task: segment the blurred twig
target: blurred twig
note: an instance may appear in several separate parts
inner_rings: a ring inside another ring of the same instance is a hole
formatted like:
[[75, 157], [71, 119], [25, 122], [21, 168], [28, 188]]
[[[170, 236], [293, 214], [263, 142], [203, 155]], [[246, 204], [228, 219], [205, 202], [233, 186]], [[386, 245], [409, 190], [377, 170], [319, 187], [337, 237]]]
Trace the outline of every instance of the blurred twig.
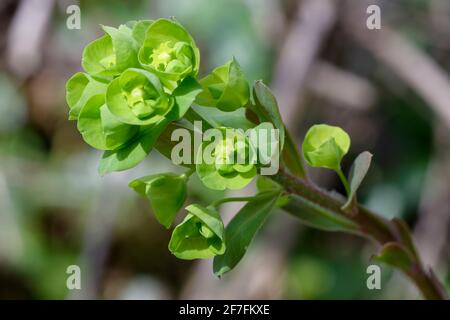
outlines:
[[438, 65], [433, 60], [429, 55], [419, 49], [398, 32], [385, 25], [382, 26], [381, 30], [370, 30], [366, 28], [365, 17], [365, 2], [361, 2], [349, 1], [345, 11], [347, 14], [344, 20], [347, 32], [361, 45], [368, 50], [377, 58], [387, 66], [391, 68], [400, 78], [412, 88], [426, 101], [440, 119], [441, 118], [449, 128], [450, 126], [450, 80], [445, 71]]
[[22, 0], [13, 19], [12, 23], [8, 31], [7, 58], [8, 66], [13, 73], [20, 78], [26, 78], [34, 73], [41, 63], [42, 55], [42, 50], [43, 41], [47, 27], [50, 21], [51, 15], [54, 5], [54, 0]]
[[308, 73], [316, 58], [324, 38], [332, 27], [336, 19], [336, 1], [328, 0], [317, 1], [311, 0], [306, 1], [302, 1], [298, 8], [295, 21], [293, 21], [282, 46], [275, 67], [273, 86], [275, 92], [278, 98], [283, 120], [288, 129], [292, 129], [300, 111], [298, 99]]
[[418, 243], [418, 248], [422, 255], [424, 262], [439, 269], [439, 259], [442, 252], [446, 247], [450, 230], [450, 205], [449, 201], [450, 197], [450, 146], [448, 140], [450, 134], [450, 130], [443, 126], [437, 127], [436, 134], [436, 145], [437, 153], [434, 159], [430, 164], [424, 186], [419, 213], [418, 221], [415, 228], [414, 233]]
[[356, 110], [366, 110], [374, 105], [377, 95], [375, 87], [367, 80], [352, 73], [337, 67], [325, 61], [317, 61], [311, 69], [308, 80], [305, 84], [306, 88], [314, 94], [325, 98], [344, 107]]

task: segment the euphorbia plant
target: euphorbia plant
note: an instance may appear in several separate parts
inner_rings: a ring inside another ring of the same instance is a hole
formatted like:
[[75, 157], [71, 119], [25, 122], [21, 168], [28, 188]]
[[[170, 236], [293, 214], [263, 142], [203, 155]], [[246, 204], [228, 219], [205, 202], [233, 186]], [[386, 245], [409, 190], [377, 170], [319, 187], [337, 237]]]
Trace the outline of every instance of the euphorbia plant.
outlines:
[[[242, 258], [255, 235], [270, 214], [279, 208], [294, 215], [306, 224], [323, 230], [355, 233], [375, 240], [383, 247], [375, 258], [400, 269], [415, 283], [426, 299], [446, 299], [445, 291], [430, 269], [426, 269], [421, 262], [406, 224], [398, 219], [388, 220], [373, 213], [358, 204], [356, 193], [369, 168], [372, 155], [363, 151], [355, 160], [347, 178], [341, 167], [341, 161], [350, 148], [350, 137], [342, 128], [323, 124], [313, 126], [306, 134], [300, 155], [282, 121], [275, 97], [262, 81], [256, 81], [251, 88], [236, 59], [232, 59], [202, 78], [198, 77], [200, 53], [191, 35], [175, 19], [160, 19], [129, 22], [116, 28], [104, 26], [105, 35], [87, 45], [83, 53], [82, 64], [84, 71], [76, 74], [68, 80], [66, 89], [70, 120], [77, 120], [77, 126], [84, 140], [93, 147], [104, 151], [99, 167], [100, 174], [129, 169], [137, 165], [154, 149], [173, 161], [174, 133], [181, 129], [192, 135], [203, 134], [202, 144], [194, 144], [183, 150], [192, 161], [176, 161], [186, 171], [180, 174], [167, 172], [143, 177], [130, 182], [129, 186], [149, 200], [157, 220], [167, 228], [171, 227], [186, 201], [189, 179], [195, 172], [206, 187], [214, 190], [241, 189], [255, 179], [258, 190], [257, 195], [246, 197], [224, 198], [208, 204], [189, 204], [183, 221], [174, 228], [168, 249], [179, 259], [199, 259], [214, 258], [213, 270], [216, 275], [221, 276], [235, 267]], [[336, 171], [347, 191], [344, 197], [319, 188], [306, 177], [303, 158], [309, 166], [326, 168]], [[221, 204], [233, 201], [246, 202], [242, 208], [225, 227], [218, 209]], [[281, 163], [279, 170], [266, 170], [273, 159]]]

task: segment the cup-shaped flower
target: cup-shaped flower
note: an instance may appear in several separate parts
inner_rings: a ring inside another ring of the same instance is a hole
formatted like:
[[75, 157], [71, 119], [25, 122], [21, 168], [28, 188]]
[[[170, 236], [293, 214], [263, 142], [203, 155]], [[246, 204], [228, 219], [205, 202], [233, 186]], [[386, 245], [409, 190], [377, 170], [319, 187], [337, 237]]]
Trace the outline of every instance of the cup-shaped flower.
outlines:
[[176, 20], [160, 19], [155, 21], [148, 27], [143, 44], [139, 51], [138, 57], [140, 62], [143, 67], [157, 75], [169, 91], [173, 91], [181, 80], [190, 75], [195, 77], [198, 73], [200, 57], [199, 50], [191, 36]]
[[323, 124], [311, 126], [306, 135], [302, 147], [304, 157], [310, 166], [315, 167], [322, 167], [338, 171], [340, 171], [340, 164], [342, 159], [348, 151], [350, 146], [350, 138], [346, 132], [340, 128]]
[[122, 25], [117, 28], [102, 26], [102, 27], [106, 34], [87, 45], [83, 51], [82, 60], [82, 65], [85, 71], [91, 75], [95, 76], [110, 77], [119, 75], [123, 71], [128, 68], [135, 67], [139, 67], [139, 63], [137, 58], [137, 54], [139, 47], [138, 43], [132, 34], [132, 29], [124, 25]]
[[70, 109], [69, 114], [69, 120], [76, 120], [81, 110], [89, 99], [94, 96], [101, 94], [105, 94], [108, 83], [103, 81], [102, 79], [95, 79], [86, 73], [78, 72], [69, 79], [66, 84], [66, 101]]
[[212, 73], [200, 80], [203, 90], [196, 98], [196, 103], [203, 106], [217, 107], [220, 110], [228, 112], [238, 109], [246, 105], [249, 99], [250, 91], [248, 82], [237, 61], [234, 58], [225, 65], [215, 68]]
[[256, 154], [254, 147], [250, 144], [248, 139], [242, 131], [235, 129], [222, 127], [211, 131], [212, 136], [208, 136], [208, 130], [205, 134], [205, 140], [214, 140], [203, 142], [197, 153], [196, 160], [196, 171], [200, 179], [207, 187], [215, 190], [234, 189], [240, 189], [244, 187], [256, 176], [257, 172], [256, 166], [254, 161]]
[[225, 234], [224, 225], [220, 216], [214, 207], [204, 207], [196, 204], [192, 204], [185, 208], [189, 213], [183, 221], [174, 230], [169, 245], [169, 250], [178, 258], [187, 260], [196, 259], [207, 259], [224, 253], [226, 248], [225, 243]]
[[172, 98], [165, 93], [161, 84], [157, 76], [145, 70], [132, 68], [126, 70], [109, 84], [106, 94], [106, 100], [108, 108], [119, 120], [125, 123], [137, 125], [146, 125], [156, 123], [162, 120], [172, 109], [174, 102]]
[[97, 149], [104, 150], [114, 150], [119, 148], [135, 137], [139, 130], [139, 126], [130, 125], [121, 122], [114, 116], [109, 111], [105, 103], [105, 97], [102, 93], [91, 97], [85, 104], [81, 110], [78, 117], [77, 127], [86, 143]]

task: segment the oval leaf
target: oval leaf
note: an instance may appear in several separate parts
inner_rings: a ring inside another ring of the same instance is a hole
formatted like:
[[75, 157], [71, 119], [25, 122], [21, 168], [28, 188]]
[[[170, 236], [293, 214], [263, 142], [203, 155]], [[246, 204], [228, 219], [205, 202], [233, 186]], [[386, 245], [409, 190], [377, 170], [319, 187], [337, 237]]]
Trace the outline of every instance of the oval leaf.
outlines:
[[281, 117], [276, 99], [273, 94], [267, 86], [261, 81], [256, 81], [254, 85], [253, 92], [253, 96], [255, 104], [253, 110], [258, 116], [261, 122], [270, 121], [279, 131], [279, 140], [280, 150], [282, 150], [284, 145], [285, 131], [284, 125]]
[[405, 272], [408, 272], [414, 264], [414, 259], [411, 253], [402, 245], [398, 243], [393, 242], [389, 242], [383, 246], [379, 255], [373, 258], [378, 261], [383, 262], [389, 265], [400, 269]]
[[359, 233], [359, 228], [354, 222], [342, 215], [337, 214], [313, 203], [296, 195], [289, 195], [289, 203], [284, 206], [283, 209], [300, 219], [305, 224], [318, 229], [328, 231], [339, 231], [355, 233]]
[[369, 151], [364, 151], [355, 159], [353, 164], [350, 170], [349, 178], [350, 188], [350, 193], [347, 202], [344, 204], [343, 209], [348, 208], [352, 202], [354, 197], [355, 197], [356, 193], [367, 173], [371, 163], [372, 155]]
[[233, 269], [243, 257], [252, 240], [265, 221], [272, 209], [273, 209], [280, 194], [280, 191], [274, 192], [270, 191], [257, 195], [258, 200], [248, 202], [234, 217], [226, 227], [225, 233], [227, 248], [224, 254], [214, 258], [213, 269], [215, 274], [219, 277]]

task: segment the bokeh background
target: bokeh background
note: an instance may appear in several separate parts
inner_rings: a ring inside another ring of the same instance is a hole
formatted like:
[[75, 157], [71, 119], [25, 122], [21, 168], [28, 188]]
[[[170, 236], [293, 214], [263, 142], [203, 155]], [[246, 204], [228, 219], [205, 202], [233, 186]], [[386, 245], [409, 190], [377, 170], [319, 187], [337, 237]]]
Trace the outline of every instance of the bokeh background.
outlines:
[[[283, 118], [299, 144], [309, 125], [322, 122], [342, 126], [352, 136], [352, 148], [344, 163], [347, 170], [353, 157], [367, 149], [374, 154], [373, 165], [361, 190], [360, 202], [388, 217], [403, 217], [411, 227], [424, 261], [434, 267], [438, 276], [450, 286], [450, 2], [446, 0], [171, 0], [102, 0], [98, 1], [52, 0], [1, 0], [0, 9], [0, 298], [61, 299], [271, 298], [302, 299], [415, 299], [419, 293], [397, 272], [382, 265], [382, 289], [370, 291], [366, 286], [366, 271], [377, 248], [367, 241], [346, 234], [320, 232], [303, 226], [284, 212], [276, 212], [252, 244], [246, 257], [231, 274], [220, 280], [213, 277], [210, 261], [180, 261], [166, 250], [171, 233], [157, 223], [146, 200], [138, 197], [126, 184], [138, 176], [176, 169], [155, 152], [134, 169], [101, 177], [96, 172], [100, 154], [84, 143], [76, 129], [76, 123], [68, 121], [68, 108], [65, 102], [65, 81], [80, 68], [82, 48], [101, 34], [99, 24], [116, 26], [129, 20], [174, 16], [191, 31], [201, 50], [203, 75], [235, 55], [251, 81], [261, 78], [272, 87], [278, 98]], [[190, 185], [189, 201], [207, 202], [222, 195], [207, 190], [194, 180]], [[66, 288], [66, 268], [73, 264], [80, 265], [82, 274], [82, 289], [71, 291]], [[343, 190], [334, 174], [313, 169], [310, 174], [317, 183], [329, 189]], [[381, 6], [382, 30], [368, 30], [366, 9], [371, 3]], [[81, 30], [70, 30], [66, 27], [67, 7], [75, 3], [81, 7]], [[239, 208], [228, 204], [222, 212], [226, 220]], [[253, 193], [251, 187], [239, 193]]]

